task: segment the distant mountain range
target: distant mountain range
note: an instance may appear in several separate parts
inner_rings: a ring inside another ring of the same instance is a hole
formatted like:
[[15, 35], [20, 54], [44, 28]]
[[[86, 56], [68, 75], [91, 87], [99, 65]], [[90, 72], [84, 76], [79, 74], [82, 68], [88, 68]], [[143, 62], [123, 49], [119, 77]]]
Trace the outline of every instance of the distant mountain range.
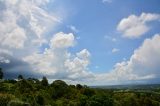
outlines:
[[134, 84], [130, 85], [111, 85], [97, 86], [90, 86], [91, 88], [95, 88], [108, 89], [154, 89], [158, 88], [156, 89], [160, 88], [160, 84]]

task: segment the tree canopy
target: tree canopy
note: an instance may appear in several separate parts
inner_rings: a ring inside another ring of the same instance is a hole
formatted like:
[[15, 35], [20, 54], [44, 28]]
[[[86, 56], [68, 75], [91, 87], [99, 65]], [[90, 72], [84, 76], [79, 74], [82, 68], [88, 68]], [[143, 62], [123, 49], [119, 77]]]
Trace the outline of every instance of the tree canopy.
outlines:
[[8, 106], [6, 105], [13, 106], [160, 106], [160, 87], [155, 89], [151, 89], [149, 93], [149, 91], [145, 92], [134, 90], [133, 91], [118, 89], [98, 89], [87, 87], [89, 86], [79, 84], [75, 85], [69, 85], [65, 82], [61, 80], [56, 80], [49, 84], [47, 78], [43, 77], [41, 81], [37, 79], [33, 78], [24, 79], [22, 75], [19, 75], [19, 80], [17, 81], [12, 79], [2, 80], [0, 83], [0, 106]]

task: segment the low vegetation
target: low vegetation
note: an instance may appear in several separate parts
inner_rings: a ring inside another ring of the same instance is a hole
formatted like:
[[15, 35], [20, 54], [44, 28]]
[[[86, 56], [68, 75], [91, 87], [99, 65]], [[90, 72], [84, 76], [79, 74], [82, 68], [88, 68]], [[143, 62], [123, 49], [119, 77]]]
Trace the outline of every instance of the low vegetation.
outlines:
[[24, 79], [22, 75], [20, 75], [16, 78], [19, 80], [11, 80], [3, 79], [3, 73], [0, 69], [0, 106], [160, 106], [160, 87], [155, 89], [153, 89], [149, 92], [134, 90], [111, 89], [90, 88], [85, 85], [79, 85], [81, 84], [73, 85], [69, 85], [64, 82], [64, 81], [60, 80], [56, 80], [49, 84], [47, 78], [43, 77], [41, 81], [37, 79], [33, 78]]

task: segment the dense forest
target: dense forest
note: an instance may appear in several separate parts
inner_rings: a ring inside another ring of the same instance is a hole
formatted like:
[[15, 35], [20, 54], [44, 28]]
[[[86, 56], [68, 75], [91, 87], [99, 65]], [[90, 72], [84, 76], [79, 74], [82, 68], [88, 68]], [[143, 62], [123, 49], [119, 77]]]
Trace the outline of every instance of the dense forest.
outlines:
[[17, 76], [17, 80], [11, 79], [3, 79], [3, 73], [1, 67], [0, 70], [0, 106], [160, 106], [160, 87], [147, 90], [148, 91], [140, 89], [142, 90], [119, 89], [111, 89], [93, 88], [83, 85], [78, 84], [76, 85], [69, 85], [64, 82], [64, 81], [60, 80], [56, 80], [49, 84], [47, 78], [43, 76], [42, 80], [40, 80], [33, 78], [29, 78], [25, 79], [22, 75]]

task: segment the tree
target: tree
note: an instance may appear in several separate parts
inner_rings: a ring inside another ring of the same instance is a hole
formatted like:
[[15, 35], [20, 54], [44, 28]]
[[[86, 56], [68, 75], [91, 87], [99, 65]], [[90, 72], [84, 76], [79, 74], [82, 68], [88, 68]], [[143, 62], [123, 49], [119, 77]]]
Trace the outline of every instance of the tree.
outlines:
[[76, 86], [77, 89], [82, 89], [84, 87], [82, 85], [78, 84]]
[[[98, 94], [93, 96], [89, 99], [89, 100], [87, 104], [89, 106], [113, 106], [113, 99], [107, 95], [104, 95]], [[134, 106], [136, 106], [135, 104]], [[124, 106], [125, 106], [125, 105], [124, 104]], [[128, 105], [127, 104], [127, 106], [128, 106]]]
[[3, 75], [2, 68], [0, 68], [0, 79], [3, 79]]
[[39, 95], [36, 97], [36, 101], [40, 106], [44, 106], [45, 103], [44, 100], [43, 96]]
[[32, 84], [27, 81], [28, 80], [23, 79], [19, 81], [18, 80], [18, 84], [17, 82], [16, 85], [17, 91], [21, 93], [21, 94], [25, 93], [29, 93], [33, 92], [34, 89]]
[[22, 74], [21, 76], [20, 74], [18, 77], [18, 80], [22, 80], [23, 78]]
[[52, 88], [54, 88], [54, 91], [52, 95], [53, 98], [58, 98], [64, 96], [66, 93], [67, 95], [68, 90], [68, 86], [64, 81], [60, 80], [55, 80], [51, 85]]
[[51, 86], [54, 87], [61, 87], [65, 88], [69, 86], [66, 84], [67, 83], [61, 80], [54, 80], [56, 81], [52, 82]]
[[82, 94], [88, 96], [86, 97], [90, 97], [94, 95], [95, 93], [96, 92], [92, 89], [88, 88], [85, 88], [81, 90], [81, 92]]
[[41, 83], [43, 86], [48, 86], [48, 81], [46, 77], [43, 77]]
[[80, 104], [80, 106], [86, 106], [87, 100], [88, 102], [88, 97], [84, 95], [80, 94], [78, 96]]

